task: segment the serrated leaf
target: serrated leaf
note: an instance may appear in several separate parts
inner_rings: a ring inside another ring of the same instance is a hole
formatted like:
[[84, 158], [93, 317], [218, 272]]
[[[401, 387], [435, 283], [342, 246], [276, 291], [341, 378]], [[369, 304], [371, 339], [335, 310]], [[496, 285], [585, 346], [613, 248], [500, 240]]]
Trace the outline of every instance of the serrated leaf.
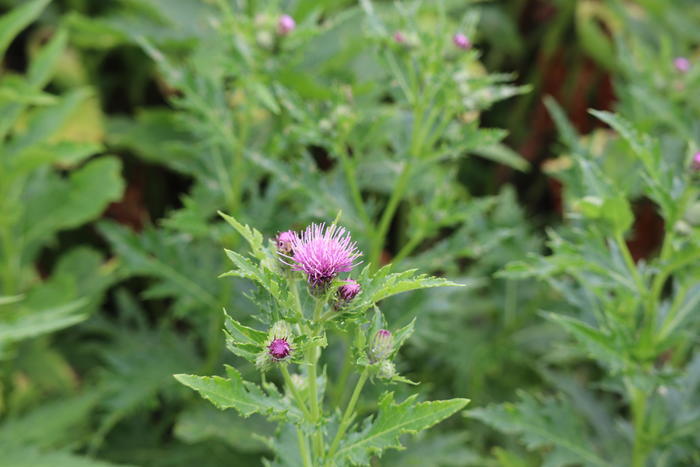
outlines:
[[416, 268], [397, 273], [390, 273], [392, 265], [388, 265], [371, 275], [369, 266], [365, 267], [356, 280], [362, 285], [362, 291], [347, 309], [351, 312], [359, 312], [364, 311], [382, 300], [394, 295], [409, 291], [435, 287], [461, 286], [463, 285], [445, 279], [422, 274], [416, 275]]
[[465, 399], [457, 399], [416, 403], [415, 396], [410, 397], [400, 403], [395, 403], [393, 393], [389, 392], [383, 395], [378, 404], [378, 413], [374, 420], [367, 419], [361, 431], [347, 435], [337, 453], [338, 459], [347, 459], [351, 464], [369, 465], [371, 455], [381, 455], [382, 451], [393, 448], [401, 449], [400, 435], [408, 433], [415, 433], [429, 428], [462, 409], [468, 404], [469, 400]]
[[[211, 276], [211, 271], [221, 270], [220, 257], [222, 257], [218, 248], [209, 242], [195, 242], [186, 236], [172, 236], [166, 231], [149, 228], [143, 231], [139, 235], [115, 223], [100, 222], [97, 229], [106, 237], [124, 264], [130, 274], [151, 276], [158, 279], [157, 283], [148, 289], [150, 297], [175, 297], [178, 311], [184, 312], [196, 308], [202, 311], [202, 305], [206, 306], [203, 311], [216, 312], [222, 305], [218, 297], [220, 284]], [[196, 264], [196, 269], [191, 267]]]
[[510, 403], [469, 410], [465, 415], [477, 419], [506, 433], [519, 435], [529, 450], [553, 448], [547, 455], [546, 465], [554, 467], [574, 464], [603, 467], [611, 465], [590, 449], [591, 445], [580, 417], [567, 405], [556, 399], [537, 398], [522, 391], [519, 392], [520, 402]]
[[246, 240], [250, 247], [254, 256], [262, 260], [265, 256], [263, 250], [263, 237], [261, 233], [255, 229], [247, 225], [244, 225], [240, 223], [234, 218], [219, 211], [218, 214], [242, 236]]
[[220, 409], [235, 408], [242, 416], [247, 417], [255, 413], [259, 413], [266, 416], [275, 417], [282, 417], [288, 415], [299, 417], [298, 410], [283, 399], [282, 395], [268, 385], [267, 395], [260, 387], [253, 383], [244, 381], [240, 373], [233, 367], [226, 365], [227, 379], [219, 376], [205, 377], [182, 374], [174, 375], [180, 383], [193, 389]]
[[614, 372], [618, 372], [626, 368], [629, 364], [627, 358], [616, 345], [616, 338], [575, 318], [558, 314], [550, 313], [546, 315], [550, 320], [559, 324], [563, 327], [585, 346], [592, 356], [598, 360], [601, 364], [609, 367]]

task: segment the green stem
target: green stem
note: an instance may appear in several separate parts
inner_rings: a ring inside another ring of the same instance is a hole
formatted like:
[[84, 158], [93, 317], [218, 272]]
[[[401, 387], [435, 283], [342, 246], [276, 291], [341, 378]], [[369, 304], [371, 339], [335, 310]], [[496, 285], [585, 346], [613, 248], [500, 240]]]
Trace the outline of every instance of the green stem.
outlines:
[[645, 295], [646, 293], [646, 288], [644, 283], [628, 247], [626, 241], [625, 241], [621, 232], [616, 232], [614, 238], [632, 277], [639, 290], [640, 294]]
[[311, 460], [307, 441], [299, 427], [296, 427], [297, 439], [300, 451], [300, 453], [303, 463], [304, 467], [313, 467]]
[[420, 243], [424, 237], [424, 233], [421, 231], [412, 236], [409, 240], [394, 257], [392, 263], [396, 264], [406, 258]]
[[[294, 300], [294, 304], [298, 319], [303, 322], [304, 316], [303, 310], [302, 308], [298, 288], [296, 279], [290, 279], [290, 288], [292, 292]], [[293, 271], [288, 271], [287, 270], [288, 274], [293, 274]]]
[[384, 210], [378, 226], [375, 232], [371, 249], [370, 261], [372, 269], [378, 269], [380, 257], [385, 243], [385, 239], [393, 216], [401, 200], [410, 178], [412, 165], [410, 159], [405, 162], [391, 196], [385, 209]]
[[329, 450], [327, 459], [332, 459], [338, 447], [340, 442], [351, 422], [353, 418], [353, 414], [357, 401], [365, 383], [366, 383], [369, 373], [366, 367], [360, 375], [347, 407], [343, 415], [336, 434]]
[[343, 365], [337, 382], [334, 387], [333, 404], [332, 406], [336, 407], [341, 405], [343, 401], [345, 392], [345, 388], [352, 369], [353, 354], [351, 344], [346, 342], [347, 348], [344, 357]]
[[294, 384], [289, 373], [286, 365], [283, 364], [279, 366], [284, 379], [285, 383], [289, 389], [295, 399], [298, 406], [307, 420], [312, 420], [312, 416], [307, 408], [303, 398]]
[[[307, 354], [306, 359], [309, 366], [308, 375], [308, 396], [310, 403], [310, 410], [311, 420], [314, 425], [313, 444], [314, 455], [318, 460], [323, 456], [324, 446], [323, 437], [321, 432], [318, 427], [321, 420], [321, 411], [319, 407], [319, 396], [317, 386], [317, 365], [319, 354], [317, 345], [312, 345]], [[314, 324], [318, 324], [324, 304], [323, 299], [317, 299], [314, 311]], [[311, 334], [312, 341], [317, 335], [318, 331], [316, 328]]]
[[346, 180], [350, 189], [352, 198], [355, 208], [366, 228], [371, 230], [372, 226], [372, 223], [367, 213], [361, 194], [357, 180], [356, 174], [345, 145], [341, 141], [338, 145], [337, 153], [339, 154], [342, 168], [345, 174]]
[[630, 396], [634, 430], [633, 457], [632, 463], [633, 467], [645, 467], [648, 449], [645, 438], [646, 407], [647, 403], [646, 398], [646, 394], [642, 391], [630, 384], [628, 387], [628, 392]]

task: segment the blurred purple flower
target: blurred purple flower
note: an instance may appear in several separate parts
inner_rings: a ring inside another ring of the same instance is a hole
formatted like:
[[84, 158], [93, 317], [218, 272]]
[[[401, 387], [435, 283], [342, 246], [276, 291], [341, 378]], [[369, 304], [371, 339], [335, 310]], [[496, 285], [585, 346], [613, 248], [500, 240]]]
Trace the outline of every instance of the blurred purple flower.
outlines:
[[683, 57], [678, 57], [674, 59], [674, 65], [677, 71], [684, 73], [689, 71], [690, 67], [690, 62], [687, 58]]
[[279, 18], [278, 23], [278, 33], [283, 36], [286, 35], [295, 29], [296, 25], [295, 20], [291, 16], [284, 14]]
[[347, 272], [357, 265], [355, 261], [361, 254], [357, 249], [357, 244], [351, 240], [350, 234], [343, 228], [334, 224], [328, 227], [324, 224], [312, 224], [300, 235], [295, 235], [292, 242], [293, 256], [283, 255], [291, 260], [292, 270], [306, 273], [309, 284], [312, 288], [323, 287], [331, 281], [341, 272]]
[[291, 354], [291, 347], [286, 338], [276, 338], [270, 343], [268, 347], [269, 353], [272, 358], [276, 360], [281, 360], [287, 357]]
[[396, 43], [402, 44], [406, 42], [406, 38], [402, 32], [398, 31], [396, 31], [393, 36], [394, 39]]
[[464, 50], [468, 50], [471, 46], [471, 42], [470, 41], [464, 34], [458, 33], [453, 36], [453, 43], [458, 47]]
[[276, 238], [276, 243], [277, 251], [285, 255], [289, 255], [293, 252], [292, 245], [293, 241], [296, 236], [296, 232], [290, 230], [279, 233]]
[[700, 171], [700, 152], [698, 152], [694, 155], [693, 159], [692, 166], [694, 170], [699, 171]]

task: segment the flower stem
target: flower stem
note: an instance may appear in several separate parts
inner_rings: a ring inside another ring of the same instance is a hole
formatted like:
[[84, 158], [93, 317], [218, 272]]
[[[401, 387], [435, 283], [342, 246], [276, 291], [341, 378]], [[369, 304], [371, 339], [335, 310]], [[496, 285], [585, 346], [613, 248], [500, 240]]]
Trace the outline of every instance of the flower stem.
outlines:
[[369, 373], [366, 367], [360, 375], [350, 400], [343, 415], [337, 432], [333, 440], [329, 450], [327, 459], [332, 459], [338, 447], [340, 442], [352, 420], [355, 406], [365, 383], [366, 383]]
[[313, 467], [311, 460], [307, 441], [303, 434], [302, 430], [298, 427], [296, 427], [297, 438], [299, 446], [300, 452], [304, 467]]
[[312, 416], [307, 408], [303, 398], [294, 384], [289, 373], [286, 364], [280, 365], [280, 369], [286, 384], [293, 396], [298, 406], [306, 419], [311, 420]]
[[633, 467], [644, 467], [646, 464], [646, 460], [648, 449], [646, 445], [645, 425], [646, 419], [646, 394], [639, 389], [629, 384], [628, 387], [628, 392], [630, 399], [633, 420], [634, 430], [633, 456], [632, 463]]

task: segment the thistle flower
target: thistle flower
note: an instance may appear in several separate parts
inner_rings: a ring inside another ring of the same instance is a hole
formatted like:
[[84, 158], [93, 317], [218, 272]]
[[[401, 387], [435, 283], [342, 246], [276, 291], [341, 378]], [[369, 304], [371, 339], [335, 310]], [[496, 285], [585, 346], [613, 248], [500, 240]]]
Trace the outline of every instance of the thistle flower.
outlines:
[[693, 158], [692, 167], [695, 171], [700, 171], [700, 152], [697, 152], [694, 156]]
[[393, 336], [391, 332], [381, 328], [373, 337], [370, 343], [369, 354], [371, 360], [375, 362], [381, 361], [387, 358], [393, 350]]
[[352, 279], [348, 279], [343, 285], [338, 288], [338, 294], [341, 299], [347, 302], [351, 301], [361, 291], [361, 287], [359, 283]]
[[300, 234], [293, 237], [292, 244], [293, 256], [282, 255], [291, 260], [291, 266], [293, 270], [305, 273], [309, 284], [313, 289], [323, 289], [341, 272], [349, 272], [357, 265], [356, 260], [361, 254], [357, 249], [356, 243], [352, 241], [350, 235], [345, 229], [334, 224], [328, 227], [324, 224], [313, 224]]
[[683, 57], [678, 57], [674, 59], [674, 65], [677, 71], [684, 73], [688, 72], [690, 68], [690, 62], [687, 58]]
[[276, 338], [270, 343], [268, 347], [269, 355], [275, 360], [281, 360], [287, 357], [291, 354], [291, 347], [289, 343], [286, 338]]
[[278, 34], [284, 36], [288, 34], [294, 30], [296, 26], [295, 20], [291, 16], [284, 14], [279, 18], [278, 23]]
[[276, 238], [276, 243], [277, 251], [282, 254], [289, 255], [293, 252], [292, 245], [293, 240], [296, 236], [296, 232], [290, 230], [279, 233]]
[[406, 38], [402, 32], [398, 31], [396, 31], [393, 36], [393, 38], [396, 43], [403, 44], [406, 42]]
[[265, 371], [274, 363], [280, 362], [290, 357], [294, 350], [293, 345], [293, 335], [290, 326], [283, 319], [274, 323], [268, 334], [267, 344], [263, 348], [256, 358], [256, 365], [258, 369]]
[[453, 37], [453, 43], [459, 48], [464, 50], [468, 50], [471, 46], [471, 42], [470, 41], [464, 34], [460, 33], [456, 33]]

